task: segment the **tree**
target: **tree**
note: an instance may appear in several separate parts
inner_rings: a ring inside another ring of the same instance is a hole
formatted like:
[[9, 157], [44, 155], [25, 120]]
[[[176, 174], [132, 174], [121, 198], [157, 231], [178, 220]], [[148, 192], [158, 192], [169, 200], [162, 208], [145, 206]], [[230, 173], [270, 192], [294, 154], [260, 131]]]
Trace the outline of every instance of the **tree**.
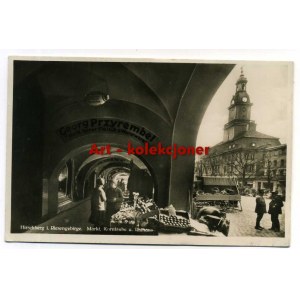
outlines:
[[228, 156], [226, 164], [228, 166], [229, 170], [229, 174], [236, 177], [242, 181], [243, 186], [245, 186], [248, 178], [254, 178], [256, 175], [258, 159], [255, 156], [255, 152], [253, 151], [249, 151], [241, 149], [238, 150], [233, 152]]
[[203, 172], [202, 161], [199, 159], [198, 158], [195, 162], [195, 166], [194, 173], [196, 176], [197, 177], [201, 177]]
[[271, 182], [277, 179], [278, 166], [276, 160], [276, 165], [274, 160], [272, 163], [271, 157], [271, 153], [269, 152], [265, 152], [263, 155], [264, 177], [265, 176], [266, 176], [267, 182], [267, 188], [271, 189]]
[[212, 176], [216, 176], [220, 174], [219, 173], [218, 167], [219, 169], [218, 161], [218, 157], [216, 156], [208, 156], [203, 160], [202, 169], [202, 173], [206, 175]]

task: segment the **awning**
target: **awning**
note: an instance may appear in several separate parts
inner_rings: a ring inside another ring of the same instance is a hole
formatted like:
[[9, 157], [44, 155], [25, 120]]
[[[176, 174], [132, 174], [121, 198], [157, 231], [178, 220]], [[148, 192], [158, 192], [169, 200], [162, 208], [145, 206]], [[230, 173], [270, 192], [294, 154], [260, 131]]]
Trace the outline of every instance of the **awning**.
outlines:
[[235, 186], [235, 182], [233, 178], [225, 177], [203, 177], [203, 181], [204, 185], [213, 186]]

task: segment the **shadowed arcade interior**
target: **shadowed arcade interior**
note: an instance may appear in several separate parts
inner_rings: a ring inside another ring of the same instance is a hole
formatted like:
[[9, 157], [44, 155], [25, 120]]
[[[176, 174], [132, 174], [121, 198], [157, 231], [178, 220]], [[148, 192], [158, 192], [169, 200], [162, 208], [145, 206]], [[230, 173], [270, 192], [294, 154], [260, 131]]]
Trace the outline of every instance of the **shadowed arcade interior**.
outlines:
[[[109, 182], [113, 180], [122, 191], [125, 199], [130, 197], [129, 190], [139, 192], [143, 197], [154, 198], [154, 177], [143, 162], [136, 156], [128, 155], [126, 150], [117, 153], [117, 148], [112, 147], [111, 154], [101, 155], [89, 155], [88, 151], [84, 151], [70, 158], [61, 169], [58, 176], [58, 206], [61, 211], [72, 206], [72, 202], [77, 202], [90, 197], [96, 183], [96, 178], [104, 178], [107, 187]], [[47, 215], [48, 211], [47, 182], [44, 181], [43, 214]], [[82, 162], [75, 174], [74, 161]]]
[[[193, 186], [194, 156], [182, 156], [174, 160], [168, 155], [146, 155], [134, 156], [125, 154], [129, 140], [133, 147], [143, 146], [146, 141], [152, 146], [160, 142], [165, 146], [175, 144], [187, 146], [195, 146], [198, 131], [202, 118], [209, 103], [217, 89], [233, 68], [233, 64], [158, 63], [98, 62], [14, 61], [13, 116], [12, 190], [12, 232], [20, 232], [20, 224], [38, 224], [53, 217], [63, 210], [84, 199], [88, 198], [97, 177], [102, 176], [107, 180], [112, 179], [123, 180], [126, 189], [139, 189], [149, 197], [153, 197], [159, 207], [163, 207], [171, 203], [178, 209], [188, 210]], [[90, 155], [89, 150], [94, 143], [98, 145], [111, 145], [112, 149], [124, 149], [123, 153], [114, 153], [110, 155]], [[94, 104], [94, 96], [102, 92], [101, 105]]]

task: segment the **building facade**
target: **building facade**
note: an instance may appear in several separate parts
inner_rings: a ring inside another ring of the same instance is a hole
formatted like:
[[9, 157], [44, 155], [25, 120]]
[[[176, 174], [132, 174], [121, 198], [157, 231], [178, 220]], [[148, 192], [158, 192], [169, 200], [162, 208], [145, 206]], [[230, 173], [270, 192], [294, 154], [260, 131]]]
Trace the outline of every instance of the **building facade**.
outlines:
[[[196, 163], [196, 173], [198, 178], [202, 178], [203, 185], [214, 178], [215, 185], [224, 186], [250, 187], [256, 189], [267, 188], [271, 190], [277, 190], [281, 193], [284, 193], [286, 181], [286, 144], [281, 144], [279, 138], [262, 133], [257, 131], [255, 121], [251, 120], [251, 109], [253, 104], [247, 92], [247, 79], [244, 75], [242, 70], [239, 78], [236, 83], [236, 90], [231, 100], [228, 108], [229, 112], [228, 121], [224, 127], [223, 141], [212, 147], [208, 156], [199, 159]], [[219, 185], [217, 178], [219, 178]]]

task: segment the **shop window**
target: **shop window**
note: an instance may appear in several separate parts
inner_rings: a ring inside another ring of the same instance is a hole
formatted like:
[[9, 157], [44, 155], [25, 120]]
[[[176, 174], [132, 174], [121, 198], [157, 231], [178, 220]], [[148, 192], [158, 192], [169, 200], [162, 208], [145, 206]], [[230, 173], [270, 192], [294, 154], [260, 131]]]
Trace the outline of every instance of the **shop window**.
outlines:
[[70, 200], [68, 197], [68, 191], [69, 193], [68, 186], [68, 168], [66, 164], [61, 170], [58, 176], [58, 202], [59, 206], [63, 205], [70, 201]]
[[42, 216], [44, 216], [48, 214], [48, 181], [47, 179], [43, 179], [43, 186], [42, 203]]

